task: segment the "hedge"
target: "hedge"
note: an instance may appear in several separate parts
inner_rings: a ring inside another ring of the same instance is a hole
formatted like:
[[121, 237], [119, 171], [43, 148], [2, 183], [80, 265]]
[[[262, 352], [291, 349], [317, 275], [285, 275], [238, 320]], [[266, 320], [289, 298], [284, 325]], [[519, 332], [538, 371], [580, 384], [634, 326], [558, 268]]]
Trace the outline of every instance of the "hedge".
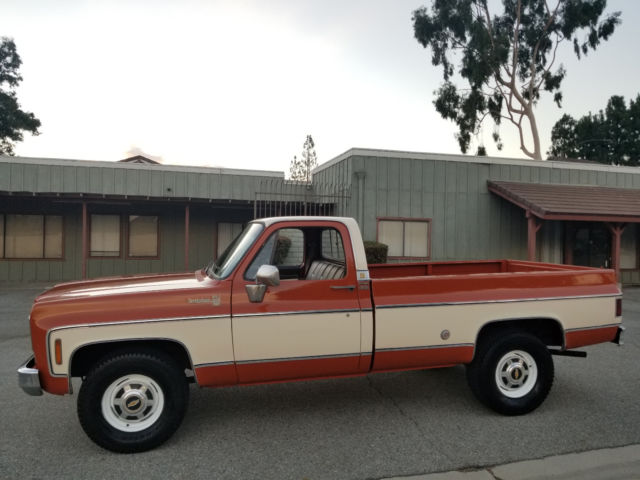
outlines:
[[373, 241], [364, 241], [364, 245], [367, 262], [369, 264], [387, 263], [388, 245], [379, 242]]

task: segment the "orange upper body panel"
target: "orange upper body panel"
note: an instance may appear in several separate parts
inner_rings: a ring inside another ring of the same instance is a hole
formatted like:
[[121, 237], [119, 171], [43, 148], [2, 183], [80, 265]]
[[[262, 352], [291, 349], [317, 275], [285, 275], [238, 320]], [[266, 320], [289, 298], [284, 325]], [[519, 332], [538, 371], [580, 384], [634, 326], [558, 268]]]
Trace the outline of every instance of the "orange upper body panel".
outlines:
[[36, 298], [31, 314], [32, 326], [45, 330], [58, 327], [84, 324], [184, 317], [223, 315], [230, 315], [230, 282], [213, 280], [200, 270], [194, 273], [105, 278], [83, 282], [74, 282], [57, 285]]
[[377, 306], [452, 303], [475, 303], [501, 301], [545, 299], [605, 295], [621, 295], [614, 271], [608, 270], [531, 262], [522, 262], [507, 260], [478, 262], [443, 262], [430, 264], [378, 265], [370, 266], [374, 301]]

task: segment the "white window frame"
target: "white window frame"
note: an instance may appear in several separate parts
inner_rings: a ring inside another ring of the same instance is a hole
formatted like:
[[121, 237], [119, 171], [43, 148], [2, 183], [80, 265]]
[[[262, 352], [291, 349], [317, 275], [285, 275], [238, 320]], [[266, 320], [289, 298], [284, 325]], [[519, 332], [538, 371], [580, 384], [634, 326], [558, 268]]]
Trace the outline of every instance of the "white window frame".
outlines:
[[[376, 241], [387, 244], [380, 237], [380, 227], [382, 222], [398, 222], [402, 223], [402, 242], [401, 255], [388, 255], [387, 258], [393, 260], [430, 260], [431, 256], [431, 228], [432, 218], [417, 218], [395, 217], [377, 217], [377, 224]], [[427, 228], [426, 247], [427, 256], [414, 256], [406, 254], [406, 225], [409, 223], [419, 223], [426, 224]]]

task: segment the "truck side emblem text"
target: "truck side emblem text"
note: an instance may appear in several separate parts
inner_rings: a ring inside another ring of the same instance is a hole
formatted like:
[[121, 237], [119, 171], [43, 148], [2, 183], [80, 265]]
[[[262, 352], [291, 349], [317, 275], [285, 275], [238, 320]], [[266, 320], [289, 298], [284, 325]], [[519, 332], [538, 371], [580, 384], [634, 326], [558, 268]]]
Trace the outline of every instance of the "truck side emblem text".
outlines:
[[211, 297], [199, 298], [189, 298], [187, 299], [187, 303], [192, 304], [211, 304], [214, 306], [219, 306], [220, 304], [220, 299], [219, 295], [212, 295]]

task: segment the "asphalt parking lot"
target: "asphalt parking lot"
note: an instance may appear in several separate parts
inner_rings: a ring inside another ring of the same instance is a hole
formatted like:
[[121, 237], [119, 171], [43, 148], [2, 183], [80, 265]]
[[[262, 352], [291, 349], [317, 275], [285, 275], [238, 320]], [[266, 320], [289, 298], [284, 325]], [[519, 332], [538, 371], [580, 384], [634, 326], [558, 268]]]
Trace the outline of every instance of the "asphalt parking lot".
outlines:
[[463, 367], [374, 375], [360, 378], [220, 389], [191, 389], [191, 401], [185, 421], [174, 437], [155, 451], [132, 455], [117, 455], [98, 448], [84, 435], [76, 418], [75, 396], [28, 397], [17, 386], [15, 369], [31, 352], [27, 318], [33, 298], [47, 286], [42, 284], [24, 286], [0, 285], [0, 479], [41, 478], [127, 478], [332, 479], [373, 479], [479, 467], [574, 452], [640, 443], [640, 307], [640, 289], [626, 289], [623, 314], [627, 329], [623, 348], [610, 344], [587, 347], [588, 359], [555, 357], [556, 380], [547, 401], [536, 411], [524, 417], [502, 417], [480, 406], [466, 386]]

